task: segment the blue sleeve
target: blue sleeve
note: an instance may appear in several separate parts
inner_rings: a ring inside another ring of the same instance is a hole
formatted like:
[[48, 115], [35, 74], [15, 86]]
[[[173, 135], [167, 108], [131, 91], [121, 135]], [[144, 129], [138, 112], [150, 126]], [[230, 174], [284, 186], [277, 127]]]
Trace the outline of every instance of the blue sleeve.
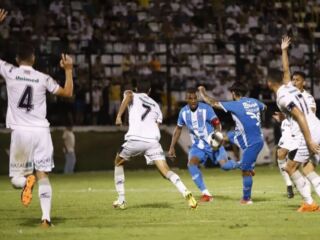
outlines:
[[207, 108], [206, 121], [210, 122], [214, 119], [218, 117], [217, 116], [212, 107], [208, 105]]
[[262, 111], [264, 110], [265, 106], [263, 103], [258, 100], [256, 100], [257, 103], [259, 107], [259, 110]]
[[235, 144], [234, 138], [235, 136], [235, 131], [229, 131], [228, 133], [227, 131], [227, 136], [230, 143]]
[[185, 125], [185, 122], [182, 116], [183, 110], [182, 108], [179, 113], [178, 120], [177, 119], [177, 124], [180, 128], [181, 127]]
[[220, 104], [222, 108], [225, 112], [235, 112], [237, 108], [237, 102], [233, 101], [227, 101], [225, 102], [220, 102]]

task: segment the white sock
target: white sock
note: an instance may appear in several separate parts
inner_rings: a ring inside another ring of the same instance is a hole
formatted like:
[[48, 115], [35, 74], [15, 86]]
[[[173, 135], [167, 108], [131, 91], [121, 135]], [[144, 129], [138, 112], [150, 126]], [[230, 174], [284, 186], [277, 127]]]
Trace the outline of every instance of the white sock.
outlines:
[[311, 191], [307, 183], [306, 184], [306, 179], [299, 171], [295, 171], [291, 176], [292, 181], [294, 182], [297, 189], [302, 197], [303, 197], [304, 201], [308, 203], [308, 204], [312, 204], [313, 203], [313, 199], [311, 195]]
[[280, 170], [281, 175], [282, 175], [285, 182], [287, 186], [292, 186], [292, 182], [289, 175], [288, 174], [288, 173], [284, 170], [286, 165], [286, 160], [282, 160], [278, 159], [277, 162], [278, 162], [278, 166]]
[[206, 189], [202, 191], [202, 195], [205, 195], [212, 196], [210, 192], [209, 193], [208, 189]]
[[166, 178], [172, 182], [183, 196], [185, 196], [185, 194], [187, 190], [186, 186], [184, 185], [179, 176], [175, 173], [171, 171], [168, 171], [167, 176], [166, 174]]
[[48, 178], [43, 178], [39, 180], [38, 181], [38, 185], [39, 189], [38, 190], [40, 202], [42, 213], [42, 220], [46, 220], [51, 221], [50, 216], [51, 208], [52, 192], [52, 188], [50, 182]]
[[307, 179], [310, 181], [313, 186], [315, 190], [319, 197], [320, 195], [320, 177], [317, 173], [313, 171], [314, 172], [312, 172], [307, 175]]
[[124, 169], [122, 165], [118, 166], [115, 166], [114, 173], [114, 177], [115, 187], [118, 194], [118, 198], [119, 202], [121, 202], [125, 201], [125, 194], [124, 181], [125, 183]]

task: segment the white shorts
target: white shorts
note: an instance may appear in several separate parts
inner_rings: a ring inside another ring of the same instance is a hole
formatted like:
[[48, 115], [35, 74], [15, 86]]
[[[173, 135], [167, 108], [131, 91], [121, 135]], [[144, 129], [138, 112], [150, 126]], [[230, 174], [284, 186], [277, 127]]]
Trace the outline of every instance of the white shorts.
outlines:
[[10, 155], [9, 176], [12, 177], [21, 176], [25, 176], [33, 173], [34, 169], [40, 171], [46, 172], [50, 172], [54, 166], [53, 159], [53, 146], [51, 136], [49, 129], [45, 128], [34, 128], [30, 129], [17, 129], [13, 130], [11, 134]]
[[165, 155], [163, 150], [159, 142], [151, 142], [153, 143], [148, 142], [131, 140], [128, 140], [123, 144], [119, 153], [119, 156], [125, 160], [129, 160], [132, 156], [133, 157], [140, 155], [144, 155], [145, 156], [147, 165], [153, 165], [155, 160], [165, 160]]
[[278, 143], [278, 145], [281, 149], [282, 148], [289, 150], [289, 152], [294, 150], [298, 148], [299, 146], [299, 142], [295, 141], [291, 134], [290, 125], [286, 124], [283, 122], [281, 126], [281, 134], [282, 134], [280, 139]]
[[[311, 157], [312, 160], [313, 156], [310, 153], [304, 138], [302, 134], [301, 135], [294, 137], [293, 138], [294, 143], [292, 144], [298, 145], [298, 146], [297, 150], [292, 150], [294, 151], [289, 152], [289, 159], [294, 160], [294, 161], [303, 163], [308, 162]], [[320, 128], [318, 127], [319, 128], [313, 127], [315, 128], [310, 128], [310, 130], [313, 141], [319, 144], [320, 142]], [[316, 157], [316, 161], [318, 158], [319, 157]]]

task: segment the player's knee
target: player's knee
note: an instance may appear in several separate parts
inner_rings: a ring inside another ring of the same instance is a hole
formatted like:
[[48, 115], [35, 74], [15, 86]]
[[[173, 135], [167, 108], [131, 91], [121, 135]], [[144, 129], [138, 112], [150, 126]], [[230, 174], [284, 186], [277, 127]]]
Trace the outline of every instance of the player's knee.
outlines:
[[288, 151], [286, 149], [280, 148], [278, 149], [277, 150], [277, 158], [282, 160], [286, 158]]
[[255, 174], [253, 170], [243, 170], [242, 172], [242, 176], [254, 176]]
[[191, 158], [188, 163], [188, 165], [199, 165], [199, 160], [196, 158]]
[[20, 189], [24, 187], [26, 183], [26, 178], [22, 176], [20, 177], [15, 177], [11, 178], [11, 183], [14, 188]]
[[124, 159], [123, 159], [118, 155], [120, 154], [118, 154], [115, 159], [114, 164], [115, 166], [119, 166], [124, 165]]

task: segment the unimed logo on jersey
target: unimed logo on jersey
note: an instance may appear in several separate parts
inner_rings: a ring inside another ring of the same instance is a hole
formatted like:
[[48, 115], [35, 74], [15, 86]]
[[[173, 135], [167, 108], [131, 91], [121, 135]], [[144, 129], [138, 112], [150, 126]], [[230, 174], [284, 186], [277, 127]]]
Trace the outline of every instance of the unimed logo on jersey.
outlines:
[[16, 76], [16, 80], [20, 81], [24, 81], [36, 83], [39, 83], [39, 79], [33, 79], [24, 77]]

